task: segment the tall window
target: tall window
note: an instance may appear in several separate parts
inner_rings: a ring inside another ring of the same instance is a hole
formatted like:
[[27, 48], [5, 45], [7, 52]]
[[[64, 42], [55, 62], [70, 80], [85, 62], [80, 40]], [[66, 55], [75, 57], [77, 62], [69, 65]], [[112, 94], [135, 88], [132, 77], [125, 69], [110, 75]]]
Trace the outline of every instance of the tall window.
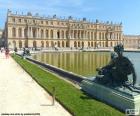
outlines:
[[27, 37], [27, 31], [28, 31], [26, 27], [24, 30], [24, 37]]
[[76, 33], [77, 35], [76, 31], [77, 32], [75, 29], [74, 34], [74, 38], [76, 38]]
[[37, 29], [33, 28], [33, 38], [37, 37], [36, 36], [36, 30]]
[[46, 38], [48, 38], [48, 30], [46, 30]]
[[51, 39], [53, 39], [53, 30], [50, 31]]
[[20, 28], [19, 27], [18, 32], [19, 37], [22, 37], [22, 29]]
[[62, 29], [62, 37], [64, 40], [64, 31]]
[[90, 39], [90, 32], [88, 32], [88, 39]]
[[57, 34], [57, 38], [60, 38], [60, 32], [58, 30]]
[[13, 17], [12, 22], [15, 22], [15, 18], [14, 19]]
[[93, 32], [91, 32], [91, 38], [93, 41]]
[[49, 47], [49, 43], [50, 42], [46, 41], [46, 47]]
[[67, 30], [66, 33], [66, 38], [69, 39], [69, 34]]
[[36, 48], [37, 46], [37, 45], [36, 41], [33, 41], [33, 47]]
[[16, 28], [12, 28], [12, 36], [15, 37], [16, 37]]
[[19, 41], [19, 48], [22, 48], [22, 41]]
[[44, 47], [44, 43], [45, 42], [41, 41], [41, 47]]
[[77, 42], [75, 41], [74, 43], [74, 47], [77, 47]]
[[19, 23], [21, 23], [21, 19], [18, 19]]
[[44, 36], [44, 31], [45, 30], [41, 29], [41, 38], [45, 37]]
[[103, 39], [101, 37], [101, 31], [99, 34], [99, 40]]

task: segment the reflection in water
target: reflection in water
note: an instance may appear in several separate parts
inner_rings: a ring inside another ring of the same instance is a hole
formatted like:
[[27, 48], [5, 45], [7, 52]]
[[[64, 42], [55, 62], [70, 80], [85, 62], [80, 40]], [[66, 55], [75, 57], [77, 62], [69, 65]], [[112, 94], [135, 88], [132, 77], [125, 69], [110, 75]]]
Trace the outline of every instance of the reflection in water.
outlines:
[[110, 53], [106, 52], [56, 52], [58, 53], [54, 52], [56, 53], [42, 53], [34, 55], [33, 54], [33, 58], [42, 62], [50, 64], [63, 69], [68, 71], [73, 72], [80, 75], [88, 77], [91, 77], [96, 75], [96, 68], [101, 67], [105, 65], [109, 62], [110, 58]]
[[[96, 75], [96, 68], [104, 66], [110, 61], [110, 53], [108, 52], [56, 52], [54, 53], [42, 53], [34, 55], [33, 54], [33, 58], [42, 62], [50, 64], [55, 66], [66, 70], [86, 77], [91, 77]], [[134, 52], [129, 53], [125, 52], [124, 55], [128, 57], [132, 62], [134, 65], [136, 71], [137, 77], [137, 82], [139, 82], [140, 84], [140, 77], [139, 79], [140, 69], [140, 53], [132, 53]]]

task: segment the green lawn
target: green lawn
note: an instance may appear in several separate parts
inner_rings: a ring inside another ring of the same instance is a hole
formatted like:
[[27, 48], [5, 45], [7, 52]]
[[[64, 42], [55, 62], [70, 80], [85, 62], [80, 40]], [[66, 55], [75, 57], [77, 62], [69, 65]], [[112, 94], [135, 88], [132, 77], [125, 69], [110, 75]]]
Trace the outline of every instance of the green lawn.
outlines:
[[46, 90], [51, 94], [52, 92], [52, 88], [55, 87], [56, 89], [56, 99], [66, 108], [72, 113], [76, 116], [124, 116], [124, 114], [110, 106], [103, 103], [94, 99], [93, 99], [86, 95], [81, 91], [76, 88], [70, 84], [59, 78], [48, 71], [45, 71], [36, 65], [31, 63], [26, 60], [23, 59], [16, 55], [12, 57], [29, 73], [35, 81], [39, 84]]

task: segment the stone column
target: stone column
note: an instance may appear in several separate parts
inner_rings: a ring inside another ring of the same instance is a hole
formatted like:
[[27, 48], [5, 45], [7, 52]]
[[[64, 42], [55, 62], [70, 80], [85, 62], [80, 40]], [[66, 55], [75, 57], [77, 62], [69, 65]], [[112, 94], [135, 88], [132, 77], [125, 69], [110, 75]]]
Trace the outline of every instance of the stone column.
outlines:
[[28, 26], [27, 32], [27, 36], [29, 39], [29, 28]]
[[78, 39], [78, 29], [76, 32], [76, 39]]
[[53, 30], [53, 38], [56, 39], [57, 39], [57, 30]]

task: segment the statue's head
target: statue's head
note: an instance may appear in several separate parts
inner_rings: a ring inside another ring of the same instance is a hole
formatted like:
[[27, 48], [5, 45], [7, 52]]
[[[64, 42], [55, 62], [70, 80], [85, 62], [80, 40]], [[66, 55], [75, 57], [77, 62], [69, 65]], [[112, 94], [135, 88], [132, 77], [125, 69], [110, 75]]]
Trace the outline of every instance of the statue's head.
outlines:
[[118, 44], [118, 45], [114, 47], [114, 53], [115, 51], [118, 55], [122, 55], [122, 54], [124, 50], [124, 48], [122, 44]]

